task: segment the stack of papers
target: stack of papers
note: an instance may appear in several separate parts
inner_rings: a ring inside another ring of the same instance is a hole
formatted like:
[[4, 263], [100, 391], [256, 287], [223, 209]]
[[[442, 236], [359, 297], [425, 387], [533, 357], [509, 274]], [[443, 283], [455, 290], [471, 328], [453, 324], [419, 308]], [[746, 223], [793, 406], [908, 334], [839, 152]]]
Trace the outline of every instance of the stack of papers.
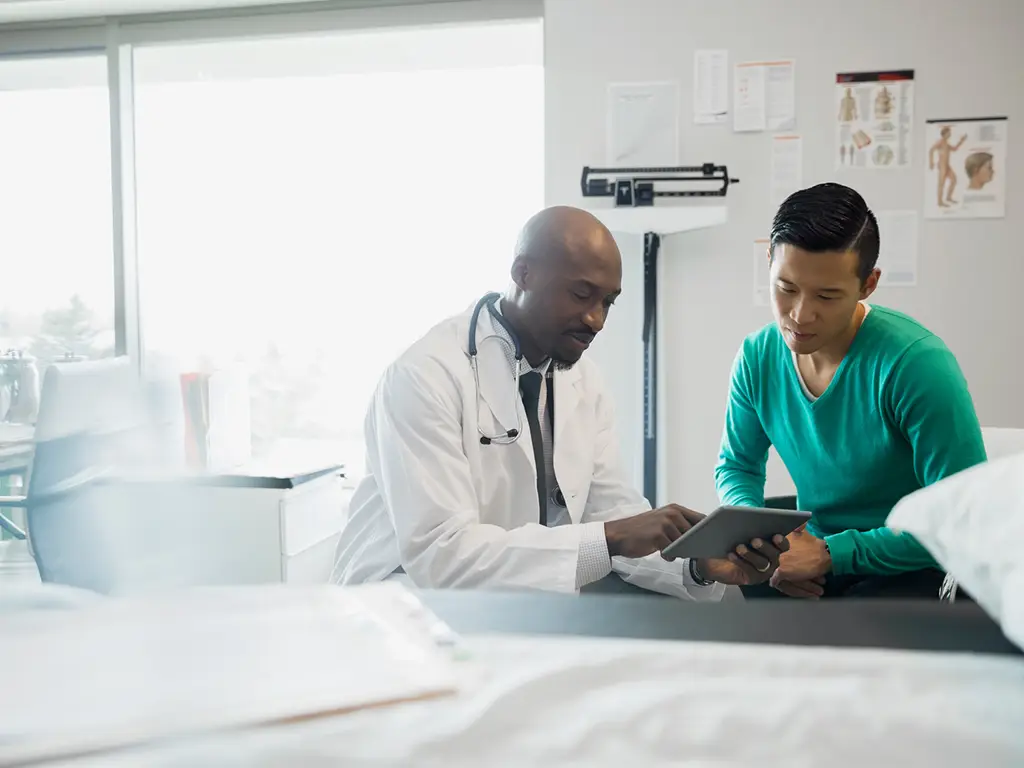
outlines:
[[408, 591], [395, 582], [348, 588], [282, 586], [202, 589], [146, 598], [104, 599], [82, 609], [0, 612], [0, 657], [4, 662], [0, 700], [0, 765], [99, 752], [149, 741], [217, 730], [342, 714], [366, 708], [453, 694], [459, 689], [454, 636]]

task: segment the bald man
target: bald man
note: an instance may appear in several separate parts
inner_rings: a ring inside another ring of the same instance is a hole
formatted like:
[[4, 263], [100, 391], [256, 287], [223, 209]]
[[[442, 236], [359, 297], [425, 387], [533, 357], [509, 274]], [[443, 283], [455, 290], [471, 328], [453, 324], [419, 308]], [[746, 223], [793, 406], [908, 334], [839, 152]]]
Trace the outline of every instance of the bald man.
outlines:
[[768, 581], [787, 545], [782, 536], [740, 547], [726, 559], [667, 561], [659, 553], [703, 516], [676, 504], [653, 510], [637, 490], [628, 485], [620, 465], [611, 405], [594, 365], [583, 356], [621, 292], [621, 257], [611, 233], [593, 216], [577, 208], [557, 207], [543, 210], [528, 221], [517, 239], [508, 291], [486, 295], [469, 311], [438, 324], [387, 368], [374, 395], [365, 422], [367, 473], [353, 495], [346, 525], [339, 541], [332, 582], [348, 585], [400, 576], [423, 588], [516, 588], [574, 592], [615, 573], [636, 586], [688, 599], [718, 599], [726, 584], [750, 585]]

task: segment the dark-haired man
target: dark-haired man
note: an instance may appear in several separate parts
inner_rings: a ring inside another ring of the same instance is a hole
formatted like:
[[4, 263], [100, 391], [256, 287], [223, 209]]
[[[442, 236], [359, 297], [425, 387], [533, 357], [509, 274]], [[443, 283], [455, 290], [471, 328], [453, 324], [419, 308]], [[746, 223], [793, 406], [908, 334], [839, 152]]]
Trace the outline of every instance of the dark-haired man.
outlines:
[[955, 357], [939, 338], [907, 315], [865, 303], [878, 285], [879, 234], [876, 219], [859, 193], [839, 184], [822, 184], [790, 195], [775, 215], [768, 254], [774, 322], [745, 339], [735, 361], [715, 484], [723, 504], [762, 506], [764, 499], [765, 466], [769, 448], [773, 444], [795, 483], [800, 507], [814, 513], [807, 528], [790, 536], [790, 551], [784, 554], [769, 587], [744, 589], [748, 595], [786, 594], [798, 597], [854, 595], [937, 596], [942, 577], [931, 557], [914, 538], [884, 527], [893, 504], [905, 495], [985, 460], [986, 456], [972, 398]]

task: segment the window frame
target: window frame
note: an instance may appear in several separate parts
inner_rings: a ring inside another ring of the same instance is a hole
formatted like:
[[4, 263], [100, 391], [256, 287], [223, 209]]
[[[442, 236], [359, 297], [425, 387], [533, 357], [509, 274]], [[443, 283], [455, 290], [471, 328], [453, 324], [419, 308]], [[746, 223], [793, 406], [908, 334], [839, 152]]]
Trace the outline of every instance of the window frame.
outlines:
[[141, 330], [136, 225], [134, 93], [134, 48], [150, 45], [268, 38], [398, 27], [411, 28], [429, 26], [543, 19], [543, 0], [318, 0], [293, 6], [286, 5], [117, 16], [38, 23], [0, 25], [0, 61], [17, 58], [49, 58], [86, 53], [104, 54], [107, 62], [111, 161], [115, 355], [127, 355], [140, 375], [145, 363]]

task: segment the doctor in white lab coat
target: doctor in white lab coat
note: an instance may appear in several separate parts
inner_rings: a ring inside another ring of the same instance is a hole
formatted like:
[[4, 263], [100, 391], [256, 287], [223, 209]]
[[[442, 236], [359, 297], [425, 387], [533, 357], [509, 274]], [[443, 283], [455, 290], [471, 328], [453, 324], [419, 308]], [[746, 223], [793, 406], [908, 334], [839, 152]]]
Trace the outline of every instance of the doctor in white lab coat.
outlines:
[[[367, 473], [353, 495], [346, 524], [339, 541], [332, 581], [341, 585], [377, 581], [404, 572], [417, 586], [435, 588], [520, 588], [574, 592], [614, 571], [636, 586], [688, 599], [719, 599], [725, 585], [767, 582], [787, 545], [782, 536], [740, 547], [726, 559], [666, 561], [659, 553], [703, 515], [673, 504], [653, 511], [643, 496], [626, 481], [619, 456], [611, 403], [594, 364], [583, 356], [621, 290], [621, 258], [612, 235], [593, 216], [576, 208], [556, 207], [540, 212], [527, 223], [518, 239], [508, 293], [483, 298], [473, 309], [438, 324], [396, 360], [383, 375], [366, 416]], [[479, 375], [475, 377], [471, 357], [474, 350]]]

